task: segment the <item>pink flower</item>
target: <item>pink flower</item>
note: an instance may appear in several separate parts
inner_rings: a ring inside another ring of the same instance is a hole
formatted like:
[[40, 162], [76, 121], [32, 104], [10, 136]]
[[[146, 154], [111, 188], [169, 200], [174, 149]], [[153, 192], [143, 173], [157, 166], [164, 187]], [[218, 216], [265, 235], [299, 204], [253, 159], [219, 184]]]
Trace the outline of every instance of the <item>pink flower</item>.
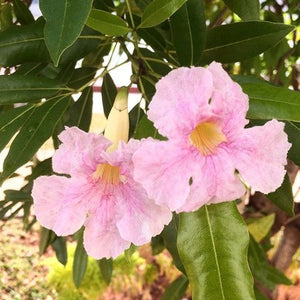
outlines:
[[150, 138], [144, 141], [133, 157], [135, 170], [134, 174], [137, 181], [142, 183], [150, 198], [154, 199], [159, 204], [166, 204], [173, 212], [193, 211], [206, 204], [235, 200], [244, 194], [245, 188], [240, 178], [252, 186], [256, 190], [266, 193], [272, 192], [281, 185], [284, 177], [287, 151], [291, 147], [283, 130], [284, 124], [275, 120], [267, 122], [264, 126], [248, 128], [243, 128], [247, 123], [246, 114], [248, 107], [248, 96], [242, 92], [241, 87], [231, 79], [218, 63], [214, 62], [207, 68], [196, 67], [192, 68], [180, 68], [171, 72], [157, 83], [156, 92], [149, 106], [148, 117], [154, 124], [160, 133], [169, 139], [165, 141], [157, 141]]
[[167, 208], [157, 205], [147, 197], [146, 193], [142, 186], [133, 180], [133, 170], [132, 155], [138, 146], [139, 142], [131, 139], [128, 144], [120, 142], [117, 150], [113, 152], [105, 152], [111, 143], [104, 136], [84, 132], [75, 127], [65, 129], [59, 136], [62, 143], [53, 157], [53, 168], [55, 172], [69, 174], [71, 177], [59, 176], [42, 176], [35, 181], [32, 194], [34, 201], [34, 211], [39, 222], [45, 227], [52, 230], [58, 235], [69, 235], [80, 229], [83, 224], [85, 226], [84, 237], [84, 246], [88, 254], [98, 259], [104, 257], [116, 257], [133, 243], [139, 245], [149, 242], [152, 236], [159, 234], [172, 217], [171, 213]]

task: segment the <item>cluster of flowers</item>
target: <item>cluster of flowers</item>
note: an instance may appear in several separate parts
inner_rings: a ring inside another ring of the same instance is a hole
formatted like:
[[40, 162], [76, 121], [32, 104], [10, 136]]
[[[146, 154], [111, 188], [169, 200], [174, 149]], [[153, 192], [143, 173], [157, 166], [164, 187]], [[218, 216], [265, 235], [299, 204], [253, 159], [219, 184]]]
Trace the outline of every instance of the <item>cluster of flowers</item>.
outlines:
[[42, 176], [35, 181], [33, 189], [34, 210], [38, 220], [44, 227], [51, 229], [58, 235], [68, 235], [74, 233], [84, 225], [84, 246], [88, 254], [98, 259], [104, 257], [116, 257], [132, 244], [139, 245], [149, 242], [152, 236], [159, 234], [172, 217], [172, 211], [179, 212], [195, 211], [203, 205], [237, 199], [245, 193], [245, 182], [263, 193], [271, 192], [281, 185], [285, 172], [286, 156], [290, 145], [283, 130], [284, 124], [275, 120], [267, 122], [264, 126], [245, 128], [247, 124], [246, 113], [248, 109], [248, 98], [239, 85], [233, 81], [218, 63], [212, 63], [207, 67], [181, 68], [172, 71], [157, 83], [156, 92], [149, 106], [148, 117], [159, 131], [169, 140], [160, 141], [150, 138], [139, 141], [131, 138], [128, 143], [120, 141], [114, 151], [106, 151], [112, 143], [102, 135], [84, 132], [75, 127], [67, 128], [58, 136], [62, 143], [53, 157], [53, 170], [57, 173], [66, 174], [70, 176]]

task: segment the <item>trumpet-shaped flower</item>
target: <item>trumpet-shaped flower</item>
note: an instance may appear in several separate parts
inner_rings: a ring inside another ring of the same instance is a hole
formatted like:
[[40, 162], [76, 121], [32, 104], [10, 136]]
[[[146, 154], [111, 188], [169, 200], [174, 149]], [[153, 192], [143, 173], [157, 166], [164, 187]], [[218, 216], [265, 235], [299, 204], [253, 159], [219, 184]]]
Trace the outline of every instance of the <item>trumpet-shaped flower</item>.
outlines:
[[149, 242], [152, 236], [159, 234], [172, 217], [170, 212], [167, 208], [158, 205], [148, 198], [146, 193], [142, 186], [133, 180], [133, 171], [132, 154], [137, 149], [139, 141], [131, 140], [127, 143], [120, 142], [118, 148], [112, 152], [105, 151], [112, 145], [104, 136], [91, 133], [86, 133], [75, 127], [71, 127], [63, 131], [59, 136], [62, 144], [53, 156], [53, 170], [58, 173], [71, 175], [69, 177], [56, 175], [39, 177], [34, 183], [32, 195], [34, 200], [34, 212], [39, 222], [45, 227], [51, 229], [58, 235], [69, 235], [80, 229], [84, 224], [84, 246], [88, 254], [98, 259], [104, 257], [116, 257], [133, 243], [139, 245]]
[[239, 85], [232, 80], [219, 64], [214, 62], [206, 68], [199, 67], [189, 68], [180, 68], [171, 72], [157, 83], [156, 92], [149, 106], [148, 117], [154, 124], [160, 133], [169, 139], [165, 141], [157, 141], [150, 138], [144, 141], [133, 157], [135, 169], [134, 174], [136, 180], [142, 183], [150, 198], [154, 199], [159, 204], [166, 204], [171, 210], [179, 212], [186, 211], [193, 211], [205, 204], [215, 203], [233, 200], [243, 195], [246, 189], [240, 178], [255, 189], [267, 194], [277, 189], [284, 179], [287, 150], [291, 147], [283, 130], [284, 124], [275, 120], [269, 121], [263, 126], [248, 128], [244, 128], [247, 123], [246, 114], [248, 107], [248, 98]]

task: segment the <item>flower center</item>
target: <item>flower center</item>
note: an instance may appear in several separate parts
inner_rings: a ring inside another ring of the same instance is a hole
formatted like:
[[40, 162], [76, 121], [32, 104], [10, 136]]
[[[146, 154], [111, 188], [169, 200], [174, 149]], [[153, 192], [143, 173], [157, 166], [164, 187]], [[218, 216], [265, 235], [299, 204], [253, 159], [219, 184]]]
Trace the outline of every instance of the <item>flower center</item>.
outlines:
[[202, 155], [209, 155], [213, 153], [219, 144], [227, 140], [225, 136], [222, 132], [220, 127], [216, 124], [211, 122], [204, 122], [199, 124], [198, 124], [189, 136], [191, 144], [197, 148]]
[[107, 163], [103, 164], [99, 164], [97, 167], [97, 169], [93, 174], [93, 178], [97, 180], [100, 179], [105, 183], [108, 184], [112, 184], [116, 185], [120, 183], [120, 167], [118, 166], [113, 166]]

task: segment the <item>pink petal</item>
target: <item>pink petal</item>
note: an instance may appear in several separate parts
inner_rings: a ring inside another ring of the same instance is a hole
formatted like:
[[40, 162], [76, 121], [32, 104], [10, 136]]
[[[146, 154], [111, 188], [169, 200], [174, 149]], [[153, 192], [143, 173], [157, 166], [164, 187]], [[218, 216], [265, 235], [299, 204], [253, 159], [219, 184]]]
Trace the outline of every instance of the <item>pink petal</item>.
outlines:
[[168, 141], [156, 141], [150, 138], [144, 141], [139, 149], [135, 153], [133, 156], [134, 168], [134, 176], [135, 180], [141, 183], [146, 190], [150, 199], [154, 199], [157, 204], [165, 205], [173, 211], [182, 206], [185, 202], [190, 191], [189, 180], [193, 173], [191, 166], [191, 163], [196, 163], [193, 159], [193, 157], [189, 157], [189, 152]]
[[42, 176], [35, 180], [33, 187], [32, 194], [34, 202], [34, 212], [40, 224], [45, 227], [54, 231], [58, 235], [68, 235], [73, 233], [80, 229], [84, 222], [87, 211], [85, 200], [85, 193], [78, 188], [83, 184], [77, 180], [73, 180], [65, 177], [55, 176]]
[[88, 254], [96, 259], [100, 259], [105, 257], [108, 258], [112, 257], [115, 258], [121, 254], [125, 249], [129, 248], [131, 242], [125, 240], [121, 237], [117, 227], [115, 221], [117, 213], [114, 201], [111, 197], [110, 199], [101, 199], [101, 204], [97, 210], [95, 214], [91, 215], [88, 219], [85, 225], [84, 238], [84, 246]]
[[53, 168], [55, 172], [68, 174], [72, 175], [89, 174], [93, 172], [96, 169], [97, 165], [101, 159], [101, 153], [106, 150], [111, 143], [105, 138], [101, 135], [97, 135], [93, 133], [87, 133], [81, 130], [76, 127], [67, 128], [59, 134], [59, 138], [62, 142], [59, 148], [55, 153], [53, 157]]
[[283, 181], [285, 173], [284, 167], [287, 163], [286, 158], [287, 152], [291, 145], [288, 143], [287, 136], [283, 131], [284, 123], [273, 120], [268, 122], [263, 126], [258, 126], [246, 129], [240, 143], [240, 147], [234, 154], [237, 168], [244, 180], [251, 185], [253, 189], [265, 193], [269, 193], [275, 191], [280, 186]]
[[130, 241], [136, 245], [141, 245], [150, 242], [152, 236], [159, 234], [163, 229], [164, 225], [168, 224], [172, 218], [172, 214], [170, 210], [165, 207], [157, 205], [147, 197], [146, 193], [141, 186], [136, 183], [126, 184], [122, 189], [123, 194], [121, 199], [119, 199], [120, 205], [120, 209], [122, 209], [122, 214], [121, 218], [116, 224], [123, 239]]
[[149, 106], [148, 118], [153, 121], [155, 126], [161, 134], [169, 138], [174, 137], [181, 133], [190, 133], [193, 128], [199, 123], [199, 119], [209, 108], [208, 102], [212, 94], [212, 80], [211, 73], [206, 69], [198, 67], [200, 68], [179, 68], [170, 72], [167, 76], [163, 77], [156, 85], [156, 92]]

